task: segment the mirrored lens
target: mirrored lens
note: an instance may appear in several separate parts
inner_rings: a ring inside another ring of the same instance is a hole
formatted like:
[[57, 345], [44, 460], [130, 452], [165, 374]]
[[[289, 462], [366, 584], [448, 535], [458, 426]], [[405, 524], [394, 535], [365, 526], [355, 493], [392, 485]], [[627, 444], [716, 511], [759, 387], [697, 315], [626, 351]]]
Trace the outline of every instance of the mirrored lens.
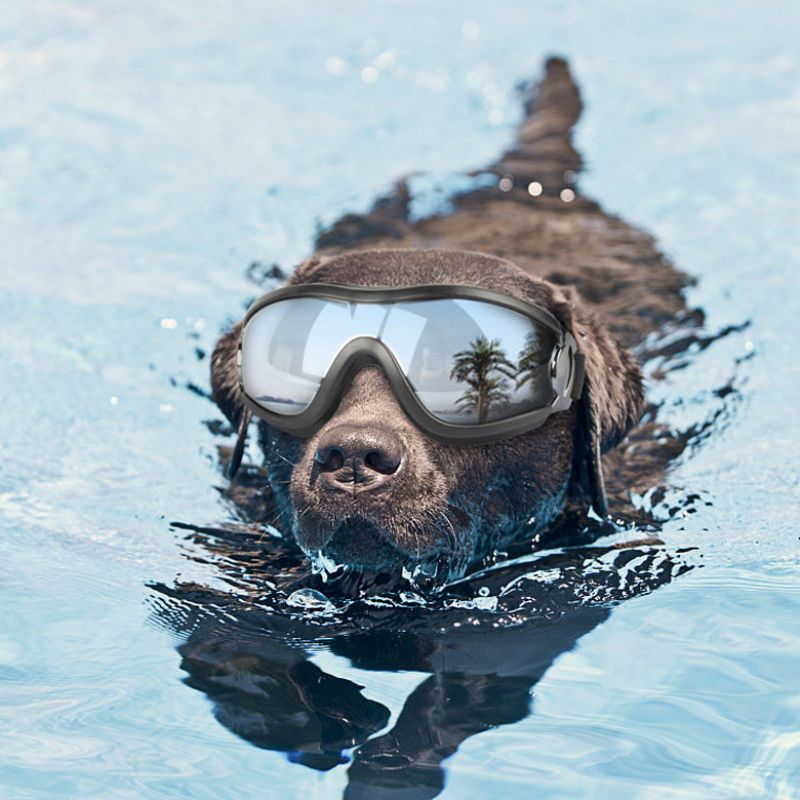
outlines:
[[242, 377], [246, 393], [269, 411], [286, 415], [299, 414], [309, 406], [337, 354], [352, 339], [362, 336], [378, 337], [392, 306], [348, 302], [314, 298], [293, 298], [272, 303], [254, 314], [245, 327], [242, 344]]
[[382, 341], [392, 353], [421, 402], [431, 414], [449, 423], [475, 424], [513, 416], [548, 404], [553, 398], [548, 366], [556, 341], [554, 332], [524, 315], [490, 302], [457, 299], [425, 300], [391, 304], [356, 303], [315, 298], [293, 298], [266, 305], [250, 319], [243, 334], [242, 373], [246, 393], [270, 411], [281, 414], [299, 414], [309, 406], [336, 355], [351, 340], [365, 335]]
[[414, 330], [408, 331], [403, 317], [397, 316], [387, 325], [382, 338], [395, 355], [420, 401], [431, 414], [444, 421], [459, 424], [478, 424], [517, 415], [547, 405], [553, 398], [548, 366], [557, 338], [550, 329], [515, 311], [490, 303], [473, 300], [452, 299], [399, 304], [396, 310], [415, 318]]
[[[305, 410], [312, 401], [329, 366], [342, 344], [341, 339], [331, 333], [326, 337], [319, 335], [324, 324], [322, 318], [331, 301], [312, 298], [297, 298], [270, 304], [253, 315], [245, 327], [242, 340], [242, 379], [245, 392], [263, 407], [277, 414], [296, 415]], [[316, 330], [316, 336], [309, 335]]]

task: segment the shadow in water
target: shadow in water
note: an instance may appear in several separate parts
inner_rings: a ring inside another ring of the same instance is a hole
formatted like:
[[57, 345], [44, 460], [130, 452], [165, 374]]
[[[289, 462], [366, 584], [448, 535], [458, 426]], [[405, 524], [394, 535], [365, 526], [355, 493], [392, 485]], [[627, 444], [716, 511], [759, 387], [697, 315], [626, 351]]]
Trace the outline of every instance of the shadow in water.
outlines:
[[[298, 561], [290, 546], [274, 539], [251, 554], [258, 564], [241, 552], [246, 531], [193, 529], [188, 538], [193, 548], [201, 544], [223, 562], [234, 591], [216, 591], [199, 585], [153, 586], [153, 616], [184, 639], [178, 649], [188, 685], [209, 697], [217, 720], [236, 735], [258, 747], [286, 753], [290, 761], [323, 771], [349, 762], [346, 798], [433, 798], [443, 789], [445, 778], [442, 762], [468, 738], [496, 726], [515, 723], [529, 715], [533, 688], [558, 657], [609, 616], [614, 603], [650, 592], [693, 567], [689, 550], [670, 554], [661, 546], [645, 544], [622, 548], [587, 547], [527, 556], [478, 573], [427, 597], [406, 582], [361, 586], [361, 597], [352, 600], [353, 586], [296, 571]], [[394, 725], [388, 730], [389, 708], [363, 695], [361, 685], [326, 672], [314, 662], [313, 653], [322, 647], [349, 660], [358, 669], [384, 672], [414, 671], [428, 674], [408, 696]]]

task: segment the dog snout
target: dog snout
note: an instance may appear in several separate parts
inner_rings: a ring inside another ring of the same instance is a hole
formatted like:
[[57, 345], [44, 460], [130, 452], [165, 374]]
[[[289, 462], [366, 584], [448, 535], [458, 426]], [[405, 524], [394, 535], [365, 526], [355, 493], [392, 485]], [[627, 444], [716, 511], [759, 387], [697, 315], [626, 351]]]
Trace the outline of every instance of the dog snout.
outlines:
[[322, 433], [318, 442], [315, 457], [320, 479], [332, 488], [356, 492], [376, 489], [387, 484], [400, 469], [403, 459], [403, 446], [398, 434], [388, 429], [371, 426], [367, 427], [345, 424], [340, 424]]

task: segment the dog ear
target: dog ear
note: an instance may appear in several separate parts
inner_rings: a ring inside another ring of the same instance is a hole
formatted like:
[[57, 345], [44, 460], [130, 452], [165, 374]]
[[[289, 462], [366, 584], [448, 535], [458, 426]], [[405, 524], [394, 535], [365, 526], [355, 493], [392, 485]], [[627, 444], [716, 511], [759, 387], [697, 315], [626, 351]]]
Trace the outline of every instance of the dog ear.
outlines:
[[570, 494], [574, 499], [589, 503], [600, 516], [605, 516], [608, 512], [601, 456], [620, 442], [638, 422], [644, 398], [641, 370], [634, 358], [605, 328], [601, 322], [581, 304], [576, 291], [570, 289], [565, 292], [566, 301], [557, 305], [554, 312], [576, 339], [580, 351], [585, 357], [585, 376], [582, 394], [576, 405], [576, 423], [572, 477], [570, 485]]
[[210, 361], [210, 378], [212, 393], [212, 398], [226, 417], [235, 428], [239, 426], [244, 408], [238, 377], [237, 362], [237, 354], [241, 330], [241, 323], [237, 323], [217, 341]]
[[226, 470], [229, 478], [233, 479], [237, 473], [243, 457], [251, 415], [251, 411], [244, 406], [238, 377], [237, 354], [242, 325], [238, 322], [231, 330], [221, 336], [216, 345], [211, 358], [211, 376], [212, 398], [233, 426], [238, 429], [237, 439]]

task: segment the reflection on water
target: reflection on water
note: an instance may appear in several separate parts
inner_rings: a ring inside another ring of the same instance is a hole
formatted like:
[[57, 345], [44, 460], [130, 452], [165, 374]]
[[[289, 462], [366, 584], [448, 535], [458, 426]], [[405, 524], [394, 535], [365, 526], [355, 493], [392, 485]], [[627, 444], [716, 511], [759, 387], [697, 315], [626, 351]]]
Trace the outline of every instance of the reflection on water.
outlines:
[[[513, 563], [487, 570], [429, 597], [406, 585], [377, 585], [352, 600], [353, 587], [321, 582], [318, 575], [297, 574], [299, 555], [276, 539], [262, 542], [256, 564], [242, 554], [250, 537], [245, 532], [193, 532], [192, 543], [212, 553], [237, 590], [219, 592], [195, 585], [156, 586], [150, 603], [155, 617], [183, 638], [178, 650], [187, 685], [209, 697], [217, 721], [254, 746], [286, 753], [292, 762], [323, 771], [349, 763], [346, 797], [435, 797], [444, 785], [443, 763], [466, 739], [487, 730], [519, 721], [529, 715], [534, 687], [557, 658], [608, 617], [614, 603], [652, 591], [692, 568], [689, 552], [671, 554], [662, 547], [646, 545], [623, 548], [589, 547], [517, 559]], [[422, 672], [426, 676], [405, 699], [400, 714], [389, 728], [390, 709], [362, 694], [360, 685], [319, 669], [312, 654], [322, 646], [362, 670]]]

